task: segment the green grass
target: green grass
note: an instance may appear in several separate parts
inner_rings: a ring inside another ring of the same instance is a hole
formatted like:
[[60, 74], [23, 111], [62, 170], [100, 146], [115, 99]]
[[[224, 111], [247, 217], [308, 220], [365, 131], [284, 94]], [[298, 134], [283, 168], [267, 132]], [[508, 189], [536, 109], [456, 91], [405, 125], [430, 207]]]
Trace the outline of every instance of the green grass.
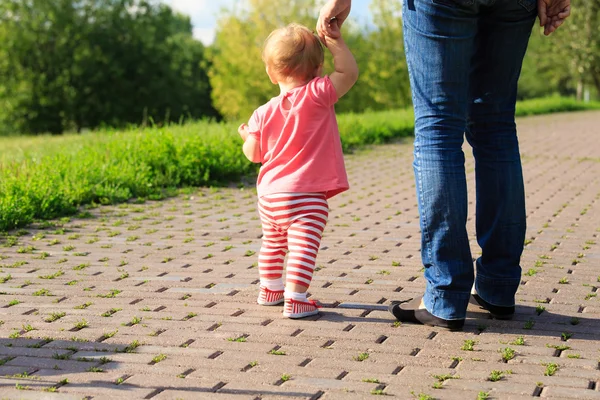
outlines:
[[477, 342], [475, 340], [469, 339], [468, 340], [464, 340], [464, 343], [461, 349], [467, 351], [472, 351], [474, 350], [474, 346]]
[[541, 364], [543, 365], [547, 368], [546, 369], [544, 373], [545, 376], [551, 376], [555, 374], [558, 370], [559, 369], [559, 365], [554, 363], [548, 363], [546, 364]]
[[[124, 131], [109, 130], [80, 135], [21, 137], [17, 136], [0, 138], [0, 232], [20, 227], [39, 219], [46, 219], [75, 214], [81, 205], [113, 204], [136, 198], [160, 199], [174, 194], [177, 187], [214, 185], [239, 180], [241, 176], [257, 173], [258, 166], [247, 161], [241, 151], [241, 141], [236, 133], [238, 122], [222, 123], [198, 122], [159, 128], [137, 128]], [[386, 143], [398, 138], [413, 135], [413, 115], [412, 110], [391, 111], [338, 115], [343, 148], [346, 153], [365, 145]], [[517, 116], [600, 108], [600, 103], [579, 103], [571, 99], [554, 97], [522, 102], [517, 105]]]
[[494, 370], [493, 370], [488, 378], [488, 380], [494, 382], [498, 381], [502, 379], [504, 374], [503, 373], [502, 371]]

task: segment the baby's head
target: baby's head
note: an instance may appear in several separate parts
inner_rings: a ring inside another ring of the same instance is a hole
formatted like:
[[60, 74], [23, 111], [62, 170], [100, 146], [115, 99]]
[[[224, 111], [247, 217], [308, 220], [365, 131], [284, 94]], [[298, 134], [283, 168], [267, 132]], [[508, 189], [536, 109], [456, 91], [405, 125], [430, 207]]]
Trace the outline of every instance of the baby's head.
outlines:
[[262, 56], [267, 68], [267, 72], [274, 83], [296, 80], [308, 81], [319, 75], [324, 61], [324, 51], [320, 41], [309, 29], [301, 25], [293, 23], [283, 28], [277, 29], [270, 34], [266, 40], [263, 51]]

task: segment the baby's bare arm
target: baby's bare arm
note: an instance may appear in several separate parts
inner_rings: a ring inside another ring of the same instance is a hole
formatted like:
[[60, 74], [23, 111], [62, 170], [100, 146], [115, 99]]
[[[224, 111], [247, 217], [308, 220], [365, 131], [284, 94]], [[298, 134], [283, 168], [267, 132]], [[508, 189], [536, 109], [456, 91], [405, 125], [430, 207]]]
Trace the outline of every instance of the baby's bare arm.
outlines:
[[[327, 47], [333, 55], [335, 71], [329, 76], [336, 90], [338, 97], [340, 98], [347, 93], [356, 82], [359, 74], [358, 66], [353, 55], [340, 34], [335, 38], [325, 35], [325, 43]], [[336, 20], [333, 20], [329, 23], [333, 31], [339, 32], [339, 28]]]
[[261, 163], [260, 152], [260, 143], [252, 136], [248, 133], [246, 124], [242, 124], [238, 129], [238, 132], [244, 141], [243, 148], [243, 152], [246, 157], [252, 162], [257, 163]]

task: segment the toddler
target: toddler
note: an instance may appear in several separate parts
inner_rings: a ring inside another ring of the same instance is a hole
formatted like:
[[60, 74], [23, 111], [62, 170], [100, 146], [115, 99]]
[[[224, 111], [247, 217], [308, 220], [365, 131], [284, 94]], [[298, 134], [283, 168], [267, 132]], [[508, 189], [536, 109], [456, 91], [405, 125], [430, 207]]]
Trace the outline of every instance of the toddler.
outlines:
[[[311, 281], [322, 234], [328, 219], [328, 204], [327, 199], [349, 188], [335, 113], [334, 105], [356, 82], [359, 73], [356, 61], [340, 35], [336, 38], [324, 37], [325, 45], [333, 55], [335, 70], [330, 76], [321, 77], [324, 58], [324, 52], [320, 39], [307, 28], [297, 24], [290, 24], [271, 33], [265, 42], [262, 56], [269, 79], [280, 87], [280, 94], [256, 110], [248, 123], [240, 125], [238, 132], [244, 141], [243, 152], [250, 161], [262, 164], [257, 181], [258, 207], [262, 225], [263, 237], [258, 263], [260, 278], [258, 305], [275, 305], [285, 302], [283, 316], [291, 318], [300, 318], [318, 314], [317, 302], [307, 299], [306, 294]], [[282, 278], [284, 259], [288, 252], [285, 287]], [[340, 31], [335, 19], [329, 22], [335, 33]]]

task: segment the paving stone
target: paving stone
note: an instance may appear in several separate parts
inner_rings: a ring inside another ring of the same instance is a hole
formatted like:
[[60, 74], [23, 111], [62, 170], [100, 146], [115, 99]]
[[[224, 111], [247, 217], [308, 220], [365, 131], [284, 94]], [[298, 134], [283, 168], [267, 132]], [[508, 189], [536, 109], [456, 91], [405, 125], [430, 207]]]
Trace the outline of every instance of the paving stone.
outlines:
[[[423, 393], [439, 399], [474, 399], [483, 391], [492, 398], [520, 400], [534, 396], [564, 399], [596, 399], [600, 390], [600, 304], [598, 263], [600, 259], [600, 145], [588, 139], [596, 134], [600, 112], [529, 117], [518, 121], [526, 190], [528, 232], [522, 260], [523, 275], [517, 296], [516, 316], [512, 321], [496, 321], [478, 307], [470, 305], [464, 332], [449, 332], [442, 329], [395, 322], [386, 310], [390, 302], [420, 295], [425, 286], [420, 258], [420, 232], [412, 168], [411, 139], [358, 151], [345, 158], [352, 189], [330, 200], [330, 218], [317, 259], [317, 268], [309, 295], [324, 304], [320, 316], [295, 321], [281, 317], [282, 307], [257, 306], [258, 271], [255, 265], [261, 234], [254, 187], [196, 188], [168, 200], [105, 206], [88, 210], [93, 218], [55, 221], [58, 226], [44, 229], [34, 223], [13, 247], [0, 247], [0, 276], [12, 276], [0, 289], [0, 393], [10, 398], [175, 399], [367, 399], [380, 392], [402, 399], [412, 399]], [[473, 161], [467, 156], [466, 167], [469, 185], [469, 215], [467, 226], [473, 258], [480, 256], [475, 233]], [[510, 347], [515, 352], [512, 359], [502, 363], [502, 350]], [[495, 383], [487, 380], [492, 371], [502, 371], [503, 378]], [[544, 376], [548, 364], [559, 366], [553, 376]], [[473, 351], [462, 350], [466, 340], [473, 341]], [[32, 390], [16, 390], [15, 383], [30, 385]], [[17, 253], [24, 246], [34, 246], [33, 253]], [[14, 377], [26, 371], [33, 379]], [[42, 391], [56, 386], [56, 394]]]

